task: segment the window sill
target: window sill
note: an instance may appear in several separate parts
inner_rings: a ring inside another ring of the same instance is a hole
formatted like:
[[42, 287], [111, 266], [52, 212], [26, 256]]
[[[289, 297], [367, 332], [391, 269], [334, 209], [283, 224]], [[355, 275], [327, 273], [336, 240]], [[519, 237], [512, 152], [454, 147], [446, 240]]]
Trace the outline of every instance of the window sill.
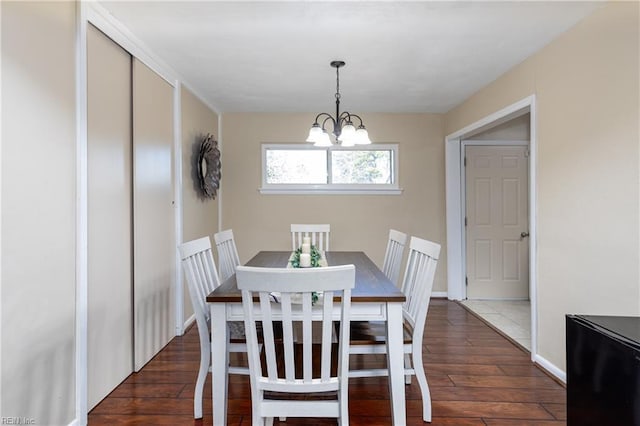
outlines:
[[263, 187], [259, 189], [260, 194], [265, 195], [402, 195], [403, 189], [399, 188], [388, 188], [364, 189], [360, 188], [354, 189], [338, 189], [334, 188], [330, 189], [308, 188], [293, 189], [291, 188], [265, 188]]

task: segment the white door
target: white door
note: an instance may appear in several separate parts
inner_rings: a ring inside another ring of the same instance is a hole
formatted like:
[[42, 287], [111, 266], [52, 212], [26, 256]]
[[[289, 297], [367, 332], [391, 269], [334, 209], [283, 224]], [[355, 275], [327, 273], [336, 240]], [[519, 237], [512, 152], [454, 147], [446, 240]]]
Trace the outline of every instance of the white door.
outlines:
[[529, 299], [528, 262], [529, 239], [528, 234], [528, 162], [526, 146], [466, 146], [465, 153], [466, 197], [466, 251], [467, 299]]
[[88, 407], [90, 410], [133, 371], [132, 292], [132, 198], [131, 83], [131, 56], [124, 50], [94, 27], [89, 26], [87, 31], [88, 149], [88, 339], [87, 355]]
[[133, 195], [134, 209], [134, 342], [135, 371], [139, 371], [175, 334], [175, 297], [173, 289], [176, 250], [173, 193], [173, 87], [139, 60], [133, 59], [133, 113], [134, 169]]

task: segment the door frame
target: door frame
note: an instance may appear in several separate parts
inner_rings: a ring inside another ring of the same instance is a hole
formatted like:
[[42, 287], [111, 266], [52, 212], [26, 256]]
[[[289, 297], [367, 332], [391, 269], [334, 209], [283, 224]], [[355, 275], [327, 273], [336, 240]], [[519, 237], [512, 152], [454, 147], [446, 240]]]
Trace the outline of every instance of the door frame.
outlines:
[[[464, 167], [465, 157], [465, 148], [468, 146], [524, 146], [530, 149], [529, 146], [529, 141], [507, 140], [477, 140], [469, 139], [467, 140], [461, 140], [460, 158], [461, 170], [461, 206], [463, 221], [466, 214], [466, 200], [467, 196], [466, 173], [466, 168]], [[463, 226], [462, 235], [462, 252], [463, 272], [465, 279], [467, 276], [467, 260], [466, 251], [467, 247], [466, 226]], [[467, 287], [465, 284], [462, 288], [462, 296], [460, 300], [467, 299]], [[528, 218], [530, 215], [530, 206], [528, 206], [527, 211]], [[528, 283], [529, 292], [530, 294], [530, 286]], [[529, 176], [529, 170], [526, 172]], [[528, 170], [530, 167], [528, 164]]]
[[466, 272], [465, 254], [464, 209], [464, 194], [463, 146], [462, 140], [470, 135], [475, 134], [528, 113], [530, 113], [529, 172], [529, 290], [531, 305], [531, 359], [534, 360], [537, 354], [537, 201], [536, 193], [537, 149], [536, 114], [536, 100], [535, 95], [530, 95], [450, 134], [445, 137], [445, 172], [446, 196], [447, 265], [447, 292], [449, 300], [463, 300], [466, 296], [465, 280]]

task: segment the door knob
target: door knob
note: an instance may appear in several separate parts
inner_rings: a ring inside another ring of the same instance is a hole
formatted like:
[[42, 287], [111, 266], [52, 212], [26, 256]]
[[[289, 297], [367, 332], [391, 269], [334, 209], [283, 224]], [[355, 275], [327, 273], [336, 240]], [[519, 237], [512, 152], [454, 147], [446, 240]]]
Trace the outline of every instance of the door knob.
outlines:
[[521, 240], [527, 237], [529, 237], [529, 234], [530, 233], [522, 231], [524, 232], [521, 232], [520, 237]]

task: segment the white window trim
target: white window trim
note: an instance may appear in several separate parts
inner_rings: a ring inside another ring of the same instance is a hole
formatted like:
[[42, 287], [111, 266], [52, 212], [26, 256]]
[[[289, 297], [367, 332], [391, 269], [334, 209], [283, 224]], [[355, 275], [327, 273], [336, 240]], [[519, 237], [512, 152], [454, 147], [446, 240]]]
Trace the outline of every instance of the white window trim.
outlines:
[[[262, 181], [259, 190], [261, 194], [286, 195], [298, 194], [304, 195], [400, 195], [403, 191], [399, 186], [399, 173], [398, 169], [399, 159], [399, 144], [383, 144], [361, 145], [350, 147], [333, 146], [329, 147], [317, 147], [310, 144], [273, 144], [263, 143], [261, 147], [261, 155]], [[331, 174], [330, 163], [330, 156], [332, 151], [390, 150], [394, 153], [392, 154], [393, 184], [268, 184], [266, 173], [266, 152], [270, 149], [303, 150], [313, 150], [328, 151], [328, 173]]]

